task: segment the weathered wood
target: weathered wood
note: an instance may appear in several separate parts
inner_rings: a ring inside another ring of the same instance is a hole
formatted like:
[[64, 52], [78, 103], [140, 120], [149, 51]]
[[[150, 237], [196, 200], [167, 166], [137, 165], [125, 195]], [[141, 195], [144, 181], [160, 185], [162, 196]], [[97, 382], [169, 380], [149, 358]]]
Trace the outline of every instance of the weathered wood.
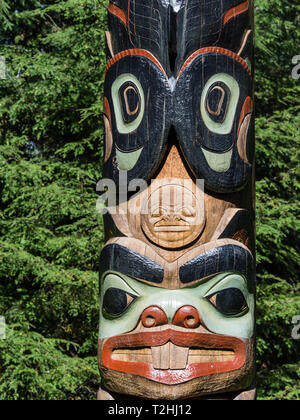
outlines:
[[[120, 399], [130, 397], [146, 399], [254, 399], [255, 288], [255, 229], [253, 65], [253, 0], [188, 0], [176, 1], [112, 0], [108, 8], [109, 30], [106, 34], [108, 59], [105, 82], [103, 107], [106, 135], [103, 171], [104, 177], [114, 181], [117, 187], [131, 188], [126, 199], [120, 192], [114, 207], [109, 207], [104, 219], [107, 242], [100, 257], [100, 303], [99, 364], [103, 384], [97, 399]], [[144, 188], [136, 193], [131, 187], [137, 179], [144, 181]]]

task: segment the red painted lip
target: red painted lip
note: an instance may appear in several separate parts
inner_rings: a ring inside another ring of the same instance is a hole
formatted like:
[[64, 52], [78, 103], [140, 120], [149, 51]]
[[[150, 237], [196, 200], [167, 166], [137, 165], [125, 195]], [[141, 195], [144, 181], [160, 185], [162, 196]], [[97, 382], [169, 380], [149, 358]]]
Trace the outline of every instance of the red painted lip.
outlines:
[[[246, 350], [244, 342], [240, 339], [234, 337], [211, 334], [207, 334], [192, 332], [186, 332], [176, 331], [172, 329], [168, 329], [158, 332], [144, 332], [133, 334], [121, 335], [110, 338], [106, 340], [103, 347], [102, 358], [103, 366], [108, 369], [139, 376], [144, 377], [153, 381], [168, 385], [174, 385], [184, 383], [196, 378], [206, 376], [238, 370], [245, 364], [246, 356]], [[154, 369], [152, 365], [147, 363], [112, 360], [112, 352], [117, 349], [122, 348], [156, 347], [165, 345], [169, 340], [175, 345], [183, 347], [204, 348], [217, 350], [225, 348], [234, 352], [235, 356], [232, 361], [210, 363], [206, 362], [187, 365], [186, 369], [180, 370], [162, 370]]]

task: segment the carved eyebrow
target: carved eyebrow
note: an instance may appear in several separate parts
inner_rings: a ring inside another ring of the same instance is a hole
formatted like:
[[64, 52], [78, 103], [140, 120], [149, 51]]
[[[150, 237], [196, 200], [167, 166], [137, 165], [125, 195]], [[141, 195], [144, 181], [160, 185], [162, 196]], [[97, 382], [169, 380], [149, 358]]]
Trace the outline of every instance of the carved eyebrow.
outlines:
[[[224, 290], [228, 288], [228, 284], [232, 283], [233, 276], [235, 281], [237, 278], [237, 274], [239, 280], [244, 286], [248, 286], [247, 280], [243, 274], [239, 273], [235, 273], [231, 272], [229, 273], [225, 273], [224, 276], [218, 279], [215, 284], [214, 284], [206, 291], [205, 296], [206, 297], [213, 295], [218, 292]], [[240, 290], [243, 294], [244, 296], [244, 293], [240, 287], [236, 285], [235, 285], [230, 288], [236, 288]], [[221, 288], [220, 284], [221, 282], [222, 286]]]
[[100, 279], [106, 271], [115, 271], [128, 276], [155, 283], [162, 283], [164, 276], [164, 271], [162, 266], [151, 259], [140, 254], [130, 249], [117, 244], [110, 244], [103, 249], [100, 256]]
[[237, 272], [245, 275], [248, 280], [247, 283], [249, 291], [253, 291], [254, 287], [254, 261], [251, 253], [244, 248], [237, 245], [229, 244], [214, 248], [196, 257], [182, 266], [179, 271], [180, 279], [182, 283], [190, 283], [197, 280], [206, 278], [210, 276], [224, 272]]

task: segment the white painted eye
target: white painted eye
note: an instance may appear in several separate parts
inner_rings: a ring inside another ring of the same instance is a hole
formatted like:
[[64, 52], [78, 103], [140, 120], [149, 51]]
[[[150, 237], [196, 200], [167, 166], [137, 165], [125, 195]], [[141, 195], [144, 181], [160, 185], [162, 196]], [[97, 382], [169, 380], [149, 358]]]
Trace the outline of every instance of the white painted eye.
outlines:
[[213, 76], [209, 79], [204, 88], [201, 99], [201, 110], [202, 118], [207, 128], [214, 133], [224, 135], [228, 135], [232, 130], [240, 94], [240, 89], [236, 80], [231, 76], [225, 73], [221, 73]]
[[144, 116], [145, 108], [145, 103], [144, 92], [140, 82], [134, 75], [125, 73], [119, 76], [114, 82], [111, 89], [112, 99], [114, 107], [117, 129], [120, 134], [129, 134], [135, 131], [141, 123]]

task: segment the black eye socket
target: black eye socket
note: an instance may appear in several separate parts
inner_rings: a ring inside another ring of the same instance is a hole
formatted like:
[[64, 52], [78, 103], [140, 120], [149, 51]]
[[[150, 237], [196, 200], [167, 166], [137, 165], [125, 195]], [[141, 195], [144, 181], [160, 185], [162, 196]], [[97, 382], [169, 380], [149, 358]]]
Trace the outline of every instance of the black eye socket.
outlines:
[[128, 293], [123, 290], [116, 288], [109, 288], [106, 292], [104, 296], [103, 303], [103, 312], [113, 317], [116, 317], [122, 315], [133, 301], [137, 298], [135, 296]]
[[228, 316], [232, 316], [240, 314], [246, 311], [248, 307], [247, 303], [243, 294], [239, 289], [235, 288], [229, 288], [209, 296], [208, 298], [211, 303], [224, 315]]

